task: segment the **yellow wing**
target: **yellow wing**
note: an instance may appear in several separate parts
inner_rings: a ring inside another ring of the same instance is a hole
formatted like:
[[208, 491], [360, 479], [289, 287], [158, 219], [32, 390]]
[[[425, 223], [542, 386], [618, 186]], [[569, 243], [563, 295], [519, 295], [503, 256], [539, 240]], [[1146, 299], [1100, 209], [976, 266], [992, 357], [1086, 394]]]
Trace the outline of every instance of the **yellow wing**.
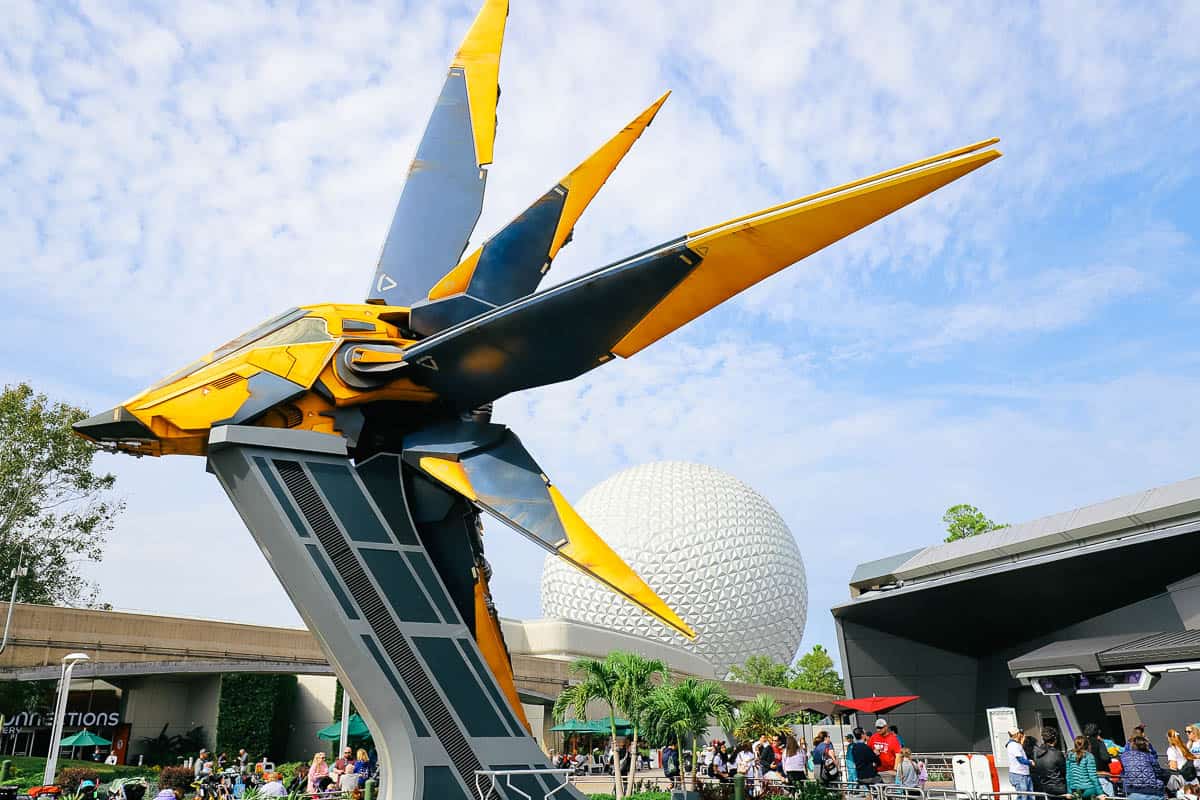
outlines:
[[480, 509], [630, 600], [648, 613], [691, 640], [696, 633], [589, 526], [548, 479], [511, 430], [499, 425], [465, 422], [428, 429], [407, 437], [403, 448], [406, 462], [437, 482], [465, 497]]
[[612, 348], [613, 353], [626, 358], [754, 284], [1001, 156], [997, 149], [983, 150], [999, 140], [992, 138], [687, 234], [685, 246], [701, 257], [697, 266]]
[[428, 335], [530, 294], [536, 290], [558, 252], [569, 240], [575, 225], [589, 204], [635, 142], [651, 123], [668, 96], [669, 92], [658, 99], [511, 222], [453, 268], [431, 288], [426, 299], [413, 305], [408, 328], [422, 335]]
[[618, 356], [628, 357], [761, 280], [1001, 156], [990, 139], [702, 229], [428, 336], [405, 350], [413, 381], [428, 388], [459, 409], [468, 410], [519, 390], [574, 378]]
[[405, 307], [419, 300], [460, 259], [481, 212], [487, 174], [484, 167], [492, 162], [496, 127], [499, 63], [508, 9], [508, 0], [486, 0], [456, 53], [409, 170], [368, 292], [367, 303]]

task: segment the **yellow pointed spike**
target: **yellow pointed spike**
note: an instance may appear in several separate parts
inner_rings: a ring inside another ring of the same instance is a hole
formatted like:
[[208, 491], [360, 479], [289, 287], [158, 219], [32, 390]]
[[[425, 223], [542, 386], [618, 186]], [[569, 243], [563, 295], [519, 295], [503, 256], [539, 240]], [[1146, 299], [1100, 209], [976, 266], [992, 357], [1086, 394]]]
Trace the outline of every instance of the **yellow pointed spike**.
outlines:
[[[579, 218], [638, 138], [651, 123], [671, 93], [667, 91], [619, 132], [593, 153], [558, 183], [567, 190], [563, 206], [546, 258], [552, 260], [566, 242]], [[432, 287], [428, 293], [429, 300], [437, 300], [467, 291], [482, 253], [482, 247], [474, 250]]]
[[568, 191], [561, 216], [552, 241], [548, 257], [553, 258], [565, 243], [576, 223], [592, 200], [642, 133], [651, 123], [671, 93], [667, 91], [619, 132], [578, 166], [560, 182]]
[[512, 711], [527, 732], [532, 730], [520, 700], [509, 656], [495, 611], [494, 605], [489, 605], [487, 598], [489, 591], [487, 582], [482, 573], [477, 576], [474, 589], [475, 638], [484, 659], [499, 684]]
[[434, 285], [428, 293], [428, 300], [436, 300], [466, 291], [473, 276], [481, 254], [481, 249], [477, 248]]
[[492, 163], [496, 124], [496, 109], [499, 92], [498, 82], [500, 57], [508, 9], [508, 0], [487, 0], [476, 17], [450, 67], [464, 69], [477, 159], [480, 166]]
[[628, 357], [752, 285], [1001, 156], [997, 149], [976, 152], [997, 140], [988, 140], [792, 201], [688, 234], [687, 246], [702, 258], [696, 268], [611, 349], [614, 354]]
[[568, 542], [557, 549], [559, 555], [592, 577], [602, 582], [662, 622], [690, 639], [695, 639], [696, 634], [599, 536], [578, 514], [554, 486], [548, 486], [548, 491], [568, 538]]
[[429, 456], [422, 456], [419, 461], [421, 469], [455, 491], [472, 501], [479, 499], [461, 462]]

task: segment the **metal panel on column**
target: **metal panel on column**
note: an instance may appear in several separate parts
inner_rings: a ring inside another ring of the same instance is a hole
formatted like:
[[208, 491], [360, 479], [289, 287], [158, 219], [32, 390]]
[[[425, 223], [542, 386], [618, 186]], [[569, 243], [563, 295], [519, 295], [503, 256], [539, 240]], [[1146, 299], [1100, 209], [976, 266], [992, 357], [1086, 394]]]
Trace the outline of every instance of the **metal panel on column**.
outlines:
[[411, 513], [397, 454], [379, 454], [359, 466], [350, 462], [341, 439], [304, 432], [225, 426], [211, 443], [208, 462], [373, 732], [385, 776], [380, 800], [474, 797], [474, 770], [515, 763], [547, 766], [543, 754], [516, 719], [441, 580], [429, 566], [429, 557]]

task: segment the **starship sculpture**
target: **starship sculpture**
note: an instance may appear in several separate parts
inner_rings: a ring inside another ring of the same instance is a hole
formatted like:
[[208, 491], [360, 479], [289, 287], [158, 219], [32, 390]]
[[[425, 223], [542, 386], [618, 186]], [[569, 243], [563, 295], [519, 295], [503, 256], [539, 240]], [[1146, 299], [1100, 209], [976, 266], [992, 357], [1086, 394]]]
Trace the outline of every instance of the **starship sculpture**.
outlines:
[[571, 379], [618, 357], [627, 358], [762, 279], [999, 157], [993, 138], [698, 230], [540, 292], [539, 285], [588, 204], [667, 100], [662, 96], [475, 251], [462, 257], [481, 210], [496, 128], [499, 60], [508, 0], [486, 0], [453, 61], [414, 158], [364, 304], [319, 304], [285, 311], [111, 410], [77, 424], [78, 433], [109, 449], [136, 455], [203, 454], [374, 732], [387, 779], [383, 799], [468, 797], [479, 779], [504, 797], [546, 794], [555, 783], [539, 773], [547, 764], [530, 735], [490, 592], [478, 515], [488, 514], [606, 585], [685, 637], [695, 634], [582, 520], [510, 430], [491, 421], [491, 402], [515, 391]]

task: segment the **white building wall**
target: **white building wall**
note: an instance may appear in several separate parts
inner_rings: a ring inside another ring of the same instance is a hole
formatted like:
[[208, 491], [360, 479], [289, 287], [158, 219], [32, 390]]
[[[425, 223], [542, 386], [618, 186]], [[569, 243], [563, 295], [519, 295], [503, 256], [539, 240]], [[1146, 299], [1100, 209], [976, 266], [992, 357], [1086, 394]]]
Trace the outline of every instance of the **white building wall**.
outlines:
[[123, 682], [122, 720], [131, 723], [130, 746], [130, 761], [136, 763], [137, 754], [144, 752], [143, 738], [156, 738], [166, 725], [166, 735], [182, 734], [198, 726], [203, 726], [206, 745], [212, 747], [215, 738], [220, 682], [219, 674], [181, 677], [155, 676]]
[[288, 753], [277, 757], [277, 761], [306, 760], [319, 750], [329, 751], [329, 743], [316, 737], [316, 732], [332, 723], [337, 680], [334, 676], [313, 676], [299, 675], [297, 679], [297, 689], [291, 717], [291, 727], [288, 743]]

